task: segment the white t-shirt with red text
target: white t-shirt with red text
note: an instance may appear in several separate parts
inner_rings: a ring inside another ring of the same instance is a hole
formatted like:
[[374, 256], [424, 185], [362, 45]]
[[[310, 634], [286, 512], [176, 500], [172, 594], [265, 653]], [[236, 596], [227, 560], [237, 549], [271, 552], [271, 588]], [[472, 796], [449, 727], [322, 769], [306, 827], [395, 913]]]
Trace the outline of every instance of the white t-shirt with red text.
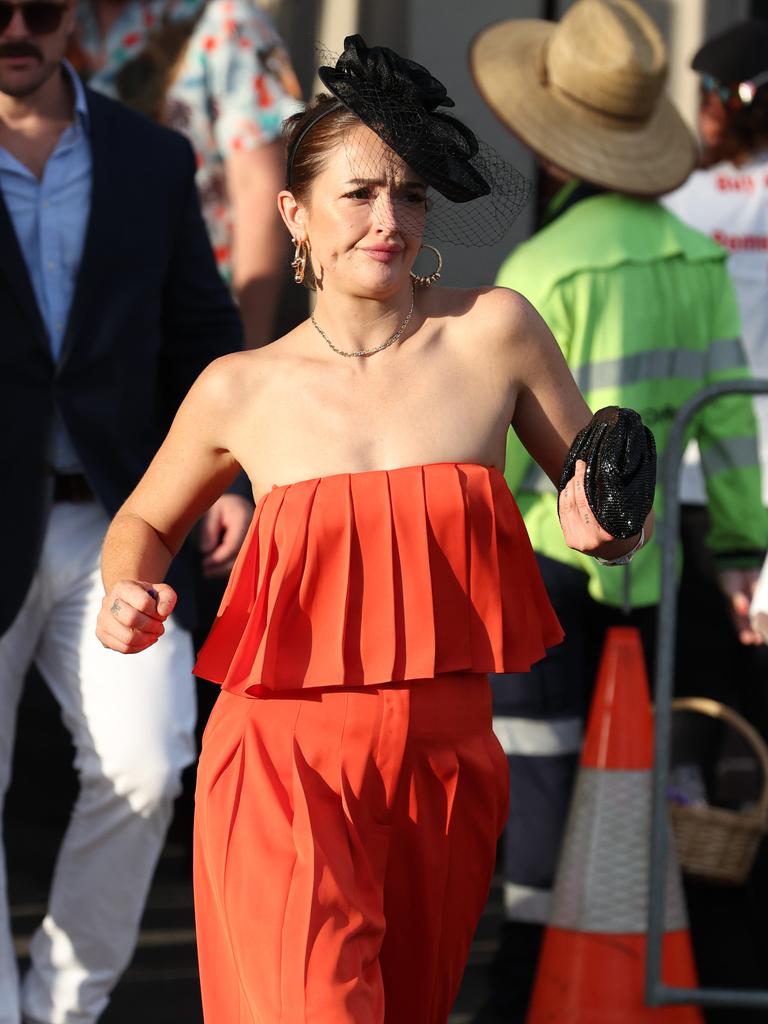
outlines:
[[[684, 222], [710, 236], [729, 252], [728, 267], [735, 286], [742, 323], [742, 336], [752, 374], [756, 377], [768, 378], [768, 151], [762, 151], [738, 167], [729, 162], [722, 162], [706, 170], [695, 171], [683, 186], [663, 198], [662, 203]], [[681, 501], [701, 504], [706, 502], [697, 452], [686, 454], [681, 481]], [[758, 424], [758, 440], [763, 481], [763, 501], [768, 506], [768, 398], [761, 398], [754, 401]]]

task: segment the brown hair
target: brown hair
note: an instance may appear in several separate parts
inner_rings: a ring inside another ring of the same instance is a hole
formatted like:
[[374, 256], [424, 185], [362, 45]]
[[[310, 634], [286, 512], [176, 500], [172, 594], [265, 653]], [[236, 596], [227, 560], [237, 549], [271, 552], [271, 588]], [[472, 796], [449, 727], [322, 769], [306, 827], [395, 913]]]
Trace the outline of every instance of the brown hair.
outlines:
[[[286, 180], [286, 186], [298, 201], [307, 203], [313, 180], [322, 170], [328, 151], [341, 144], [348, 130], [363, 123], [354, 113], [339, 104], [335, 97], [320, 93], [303, 111], [295, 114], [285, 120], [282, 127], [283, 138], [286, 144], [286, 152], [290, 153], [304, 130], [317, 117], [316, 123], [311, 125], [293, 153], [290, 169], [290, 180]], [[316, 284], [310, 258], [308, 256], [303, 284], [313, 290]], [[323, 115], [323, 109], [329, 111]]]
[[[307, 201], [312, 182], [322, 169], [328, 152], [340, 144], [349, 130], [362, 124], [359, 118], [347, 108], [340, 105], [335, 97], [323, 93], [318, 95], [303, 111], [289, 117], [283, 124], [283, 136], [288, 154], [308, 124], [317, 118], [316, 122], [301, 140], [293, 155], [290, 179], [285, 185], [299, 201]], [[323, 108], [329, 112], [322, 114]]]
[[749, 156], [763, 147], [768, 139], [768, 91], [763, 88], [757, 94], [752, 104], [734, 111], [727, 110], [728, 122], [728, 128], [744, 152]]
[[722, 141], [702, 154], [701, 167], [707, 168], [725, 160], [732, 161], [738, 165], [768, 144], [768, 88], [760, 88], [752, 104], [732, 110], [726, 107], [726, 129]]

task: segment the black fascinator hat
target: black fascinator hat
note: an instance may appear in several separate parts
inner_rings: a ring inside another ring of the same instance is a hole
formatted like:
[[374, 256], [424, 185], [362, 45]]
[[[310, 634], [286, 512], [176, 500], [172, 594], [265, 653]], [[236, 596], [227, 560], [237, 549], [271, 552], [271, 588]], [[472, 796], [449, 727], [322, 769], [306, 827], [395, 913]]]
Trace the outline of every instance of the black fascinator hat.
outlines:
[[342, 104], [354, 113], [415, 171], [439, 192], [453, 202], [463, 203], [488, 194], [492, 188], [472, 162], [479, 152], [479, 143], [472, 131], [455, 118], [438, 110], [439, 107], [455, 107], [445, 88], [423, 65], [402, 57], [387, 47], [367, 47], [360, 35], [345, 38], [345, 48], [334, 67], [322, 66], [318, 72], [321, 81]]
[[[480, 141], [469, 127], [442, 109], [456, 106], [444, 86], [427, 68], [383, 46], [368, 47], [360, 35], [346, 36], [343, 51], [334, 64], [327, 63], [318, 69], [319, 78], [338, 103], [324, 105], [292, 139], [287, 158], [287, 180], [290, 188], [293, 161], [304, 137], [322, 117], [343, 105], [380, 138], [387, 147], [438, 194], [431, 194], [426, 224], [421, 227], [425, 238], [467, 245], [490, 245], [502, 238], [529, 198], [531, 183], [488, 145]], [[360, 178], [368, 177], [364, 160], [358, 152], [355, 159]]]

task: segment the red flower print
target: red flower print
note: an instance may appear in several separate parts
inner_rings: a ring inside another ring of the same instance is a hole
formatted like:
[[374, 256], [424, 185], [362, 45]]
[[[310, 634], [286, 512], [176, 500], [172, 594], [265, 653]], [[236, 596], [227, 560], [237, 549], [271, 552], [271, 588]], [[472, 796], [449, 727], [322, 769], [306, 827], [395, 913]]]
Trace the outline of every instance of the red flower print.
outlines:
[[218, 41], [215, 36], [207, 36], [203, 41], [203, 46], [205, 50], [209, 52], [215, 49], [218, 45]]
[[257, 75], [254, 84], [256, 89], [258, 105], [263, 108], [271, 106], [273, 102], [273, 98], [271, 93], [268, 88], [265, 76]]
[[141, 37], [140, 33], [136, 32], [132, 32], [125, 35], [122, 40], [122, 45], [125, 47], [129, 47], [134, 45], [140, 41]]
[[214, 250], [215, 260], [220, 264], [229, 260], [230, 253], [230, 248], [226, 245], [216, 246]]

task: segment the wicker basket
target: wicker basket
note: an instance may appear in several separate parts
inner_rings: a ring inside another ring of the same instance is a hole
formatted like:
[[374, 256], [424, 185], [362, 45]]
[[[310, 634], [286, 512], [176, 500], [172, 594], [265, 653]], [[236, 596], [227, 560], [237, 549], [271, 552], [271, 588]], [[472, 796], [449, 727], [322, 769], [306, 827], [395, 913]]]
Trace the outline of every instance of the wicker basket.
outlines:
[[669, 811], [680, 867], [686, 873], [725, 884], [742, 884], [748, 877], [762, 836], [768, 829], [768, 748], [756, 730], [736, 712], [719, 702], [706, 698], [680, 698], [672, 702], [673, 711], [692, 711], [723, 720], [743, 735], [752, 747], [761, 767], [763, 779], [762, 792], [756, 808], [749, 811], [736, 811], [714, 807], [683, 806], [669, 801]]

